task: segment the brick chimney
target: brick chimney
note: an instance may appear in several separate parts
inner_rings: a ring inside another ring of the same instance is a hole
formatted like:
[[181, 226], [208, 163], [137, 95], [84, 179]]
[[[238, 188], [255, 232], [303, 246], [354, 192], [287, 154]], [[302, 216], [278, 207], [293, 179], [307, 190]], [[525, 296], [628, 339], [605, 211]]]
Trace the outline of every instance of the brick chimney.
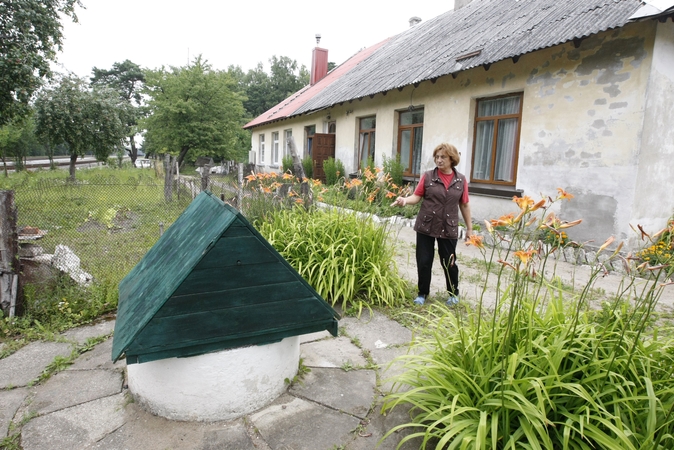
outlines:
[[328, 69], [328, 50], [318, 47], [321, 38], [321, 34], [316, 34], [316, 38], [317, 46], [313, 49], [312, 58], [312, 62], [310, 80], [310, 84], [313, 85], [319, 81], [327, 75]]

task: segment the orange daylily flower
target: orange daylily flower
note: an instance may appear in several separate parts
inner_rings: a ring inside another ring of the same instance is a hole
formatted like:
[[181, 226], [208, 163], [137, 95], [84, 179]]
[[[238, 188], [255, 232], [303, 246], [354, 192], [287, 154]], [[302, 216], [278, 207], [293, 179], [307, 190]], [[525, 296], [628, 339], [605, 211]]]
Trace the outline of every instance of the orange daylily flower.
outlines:
[[290, 180], [294, 178], [294, 175], [291, 174], [286, 172], [286, 173], [283, 174], [282, 178], [285, 180]]
[[256, 180], [256, 176], [255, 174], [251, 174], [244, 178], [248, 181], [251, 182]]
[[524, 250], [519, 250], [514, 253], [514, 256], [518, 258], [519, 260], [525, 264], [527, 264], [528, 260], [532, 257], [535, 252], [534, 250], [522, 251]]
[[396, 197], [396, 194], [390, 191], [387, 191], [386, 196], [387, 198], [391, 198]]
[[529, 210], [531, 211], [535, 211], [539, 209], [545, 205], [546, 201], [546, 199], [544, 198], [540, 200], [540, 201], [533, 205], [533, 207]]
[[582, 219], [577, 219], [577, 220], [570, 222], [565, 222], [559, 225], [559, 228], [562, 229], [569, 228], [579, 224], [582, 222]]
[[559, 194], [558, 195], [558, 199], [564, 199], [569, 200], [573, 198], [574, 197], [573, 194], [571, 194], [567, 192], [561, 188], [557, 188]]
[[472, 234], [468, 239], [467, 238], [466, 245], [472, 245], [480, 249], [484, 249], [483, 237], [478, 235], [477, 235]]
[[303, 204], [304, 202], [302, 198], [297, 198], [296, 200], [295, 198], [295, 203], [298, 204]]
[[493, 232], [493, 227], [491, 223], [487, 220], [484, 220], [484, 222], [488, 232], [491, 233]]
[[599, 253], [601, 252], [612, 243], [614, 242], [615, 238], [614, 236], [611, 236], [601, 245], [597, 253]]
[[513, 202], [514, 202], [518, 205], [520, 209], [526, 211], [528, 210], [530, 206], [533, 206], [534, 202], [530, 197], [525, 195], [525, 196], [521, 197], [513, 196]]

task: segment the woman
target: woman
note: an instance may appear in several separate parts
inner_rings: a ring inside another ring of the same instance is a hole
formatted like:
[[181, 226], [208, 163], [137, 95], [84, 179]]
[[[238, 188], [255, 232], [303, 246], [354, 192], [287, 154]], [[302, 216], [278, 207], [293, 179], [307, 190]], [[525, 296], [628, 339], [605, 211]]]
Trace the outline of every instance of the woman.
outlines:
[[417, 233], [416, 255], [418, 275], [418, 297], [414, 300], [414, 304], [423, 305], [429, 293], [435, 243], [436, 239], [449, 295], [447, 305], [452, 306], [458, 304], [459, 288], [458, 290], [459, 272], [456, 262], [456, 248], [458, 237], [459, 209], [466, 225], [466, 240], [472, 233], [472, 226], [466, 177], [454, 169], [461, 159], [455, 146], [443, 142], [434, 149], [433, 156], [437, 167], [424, 173], [413, 194], [407, 197], [398, 197], [391, 206], [402, 206], [415, 204], [423, 200], [414, 228]]

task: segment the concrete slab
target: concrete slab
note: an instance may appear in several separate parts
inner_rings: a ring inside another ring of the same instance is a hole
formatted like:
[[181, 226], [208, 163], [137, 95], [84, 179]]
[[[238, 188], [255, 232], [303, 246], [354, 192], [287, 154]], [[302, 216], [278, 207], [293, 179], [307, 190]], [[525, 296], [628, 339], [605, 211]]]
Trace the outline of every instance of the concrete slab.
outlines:
[[330, 409], [305, 400], [285, 395], [270, 406], [254, 414], [250, 418], [269, 446], [275, 450], [311, 450], [335, 448], [352, 439], [352, 433], [358, 426], [359, 420], [353, 416]]
[[213, 449], [242, 450], [260, 450], [265, 447], [255, 447], [255, 443], [246, 435], [245, 424], [242, 419], [230, 422], [205, 423], [201, 422], [183, 422], [173, 421], [153, 415], [145, 411], [136, 404], [131, 403], [125, 407], [125, 424], [100, 440], [82, 448], [86, 450], [128, 450], [132, 449], [155, 450], [171, 449], [176, 450], [200, 450]]
[[80, 449], [97, 442], [124, 424], [124, 406], [126, 402], [124, 394], [120, 394], [96, 400], [32, 419], [22, 429], [22, 435], [21, 442], [23, 450], [67, 450]]
[[308, 342], [312, 342], [327, 338], [331, 338], [333, 336], [327, 331], [320, 331], [322, 332], [311, 333], [303, 335], [300, 336], [300, 344], [303, 344]]
[[327, 369], [317, 368], [305, 375], [302, 383], [296, 383], [289, 389], [289, 393], [356, 416], [362, 419], [366, 417], [372, 405], [376, 384], [376, 373], [371, 370], [357, 370], [346, 372], [341, 369]]
[[368, 361], [364, 358], [360, 349], [351, 343], [347, 337], [341, 336], [337, 338], [329, 339], [303, 344], [300, 348], [300, 357], [303, 358], [303, 364], [310, 367], [337, 368], [349, 363], [353, 366], [357, 366], [364, 367]]
[[115, 320], [107, 320], [101, 322], [72, 329], [62, 333], [62, 336], [69, 340], [77, 342], [79, 344], [83, 344], [90, 338], [110, 335], [114, 330]]
[[113, 339], [109, 337], [107, 340], [97, 345], [91, 350], [80, 355], [74, 363], [67, 370], [78, 370], [101, 369], [123, 371], [126, 366], [125, 358], [114, 363], [112, 361], [112, 351]]
[[412, 331], [408, 329], [375, 310], [373, 314], [370, 318], [364, 315], [359, 319], [354, 317], [348, 317], [341, 320], [340, 325], [344, 328], [346, 333], [350, 336], [358, 338], [363, 349], [367, 349], [371, 354], [375, 362], [380, 365], [389, 363], [394, 357], [405, 353], [408, 345], [412, 337]]
[[0, 440], [8, 435], [9, 426], [17, 411], [28, 395], [29, 393], [28, 389], [24, 388], [15, 389], [4, 391], [0, 391]]
[[346, 450], [370, 450], [375, 448], [378, 450], [417, 450], [421, 448], [422, 438], [416, 437], [407, 441], [398, 447], [401, 440], [416, 431], [412, 428], [406, 428], [395, 432], [382, 440], [386, 433], [397, 425], [410, 422], [409, 411], [409, 407], [403, 406], [398, 407], [387, 413], [387, 415], [382, 415], [380, 406], [377, 406], [370, 419], [362, 424], [362, 429], [355, 436], [353, 440], [346, 445]]
[[89, 370], [85, 371], [63, 371], [53, 376], [39, 388], [30, 406], [30, 410], [42, 415], [67, 408], [94, 400], [114, 395], [122, 392], [123, 374], [119, 372], [106, 370]]
[[31, 381], [35, 380], [54, 359], [58, 356], [66, 357], [70, 355], [73, 349], [72, 345], [67, 343], [41, 342], [34, 342], [22, 348], [6, 358], [0, 359], [0, 389], [6, 389], [12, 387], [18, 387], [27, 386]]

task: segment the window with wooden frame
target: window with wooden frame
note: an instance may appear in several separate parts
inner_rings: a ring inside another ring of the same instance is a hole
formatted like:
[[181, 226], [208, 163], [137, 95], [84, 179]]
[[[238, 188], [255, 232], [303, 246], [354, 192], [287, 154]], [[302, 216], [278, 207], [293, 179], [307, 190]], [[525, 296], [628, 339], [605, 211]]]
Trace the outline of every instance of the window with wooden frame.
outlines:
[[376, 120], [376, 116], [372, 116], [359, 119], [359, 138], [358, 161], [358, 169], [364, 169], [368, 163], [368, 159], [374, 161], [375, 155], [375, 142]]
[[291, 154], [290, 149], [290, 139], [292, 136], [292, 129], [286, 129], [288, 130], [284, 130], [284, 144], [283, 157], [285, 157]]
[[519, 143], [522, 106], [522, 93], [511, 95], [478, 99], [476, 107], [474, 146], [472, 157], [472, 167], [471, 182], [507, 185], [515, 186]]
[[398, 153], [400, 156], [400, 161], [403, 167], [403, 175], [416, 177], [420, 175], [420, 168], [423, 134], [424, 109], [416, 109], [411, 111], [403, 111], [399, 113], [398, 140]]
[[315, 132], [316, 128], [315, 124], [310, 126], [305, 126], [305, 134], [306, 142], [305, 151], [305, 155], [310, 156], [312, 155], [313, 139], [313, 137], [316, 131]]
[[272, 132], [272, 164], [277, 165], [279, 164], [279, 132]]
[[259, 149], [258, 151], [260, 160], [259, 161], [260, 164], [264, 164], [265, 160], [265, 135], [263, 134], [259, 134], [259, 141], [258, 139], [259, 145]]

